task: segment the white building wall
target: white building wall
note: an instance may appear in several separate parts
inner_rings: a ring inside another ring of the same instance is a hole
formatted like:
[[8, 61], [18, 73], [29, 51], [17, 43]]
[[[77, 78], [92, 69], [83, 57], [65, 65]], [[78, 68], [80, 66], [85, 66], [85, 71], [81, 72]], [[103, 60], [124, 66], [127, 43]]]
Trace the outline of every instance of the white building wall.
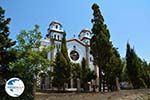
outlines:
[[[71, 62], [76, 63], [77, 63], [81, 64], [83, 57], [86, 59], [86, 50], [85, 45], [82, 44], [74, 40], [70, 41], [67, 42], [68, 57], [70, 58]], [[54, 43], [55, 47], [52, 51], [49, 52], [47, 56], [48, 56], [48, 59], [53, 60], [55, 60], [56, 55], [58, 48], [60, 51], [61, 47], [61, 41], [56, 41], [55, 39]], [[48, 38], [44, 39], [41, 40], [41, 45], [40, 49], [41, 49], [48, 46], [52, 45], [50, 39]], [[88, 47], [89, 48], [88, 53], [88, 63], [91, 70], [94, 70], [93, 61], [93, 57], [90, 53], [90, 48]], [[74, 50], [78, 52], [79, 54], [79, 59], [75, 61], [71, 59], [70, 54], [72, 50]]]
[[53, 24], [55, 25], [51, 25], [50, 28], [52, 30], [58, 31], [59, 32], [63, 32], [63, 31], [62, 27], [58, 24]]
[[51, 34], [51, 38], [58, 40], [61, 40], [63, 38], [63, 34], [62, 33], [54, 32], [49, 33]]
[[[69, 41], [71, 42], [67, 42], [68, 55], [70, 59], [73, 63], [81, 63], [83, 57], [86, 58], [86, 56], [85, 47], [78, 42], [76, 41]], [[75, 61], [71, 59], [70, 54], [71, 51], [75, 49], [78, 53], [79, 53], [79, 59]], [[75, 48], [74, 47], [75, 45]]]

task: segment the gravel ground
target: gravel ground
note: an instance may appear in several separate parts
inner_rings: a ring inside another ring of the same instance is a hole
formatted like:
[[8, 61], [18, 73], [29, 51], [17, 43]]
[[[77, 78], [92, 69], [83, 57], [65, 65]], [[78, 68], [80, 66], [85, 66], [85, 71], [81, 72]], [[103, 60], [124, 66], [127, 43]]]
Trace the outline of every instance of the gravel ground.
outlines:
[[150, 89], [145, 89], [147, 90], [122, 90], [119, 92], [102, 93], [39, 93], [41, 92], [36, 93], [36, 99], [34, 100], [150, 100]]

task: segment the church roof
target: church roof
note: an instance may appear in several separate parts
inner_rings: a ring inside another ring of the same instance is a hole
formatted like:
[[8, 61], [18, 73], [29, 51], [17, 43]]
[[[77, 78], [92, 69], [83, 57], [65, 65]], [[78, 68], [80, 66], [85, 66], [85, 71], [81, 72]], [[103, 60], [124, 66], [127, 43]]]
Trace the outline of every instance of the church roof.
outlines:
[[59, 30], [51, 29], [50, 28], [49, 33], [52, 32], [64, 33], [64, 31], [63, 30]]
[[84, 28], [84, 30], [83, 28], [79, 34], [84, 33], [82, 32], [87, 32], [91, 33], [91, 32], [88, 28]]
[[90, 38], [88, 37], [84, 37], [81, 39], [79, 40], [81, 41], [85, 39], [89, 39], [90, 41]]
[[60, 22], [56, 20], [55, 20], [51, 22], [49, 26], [56, 24], [60, 24], [58, 25], [62, 26]]
[[87, 46], [89, 47], [90, 45], [86, 45], [82, 42], [77, 39], [69, 39], [71, 40], [67, 40], [67, 42], [75, 41], [82, 45], [86, 47]]

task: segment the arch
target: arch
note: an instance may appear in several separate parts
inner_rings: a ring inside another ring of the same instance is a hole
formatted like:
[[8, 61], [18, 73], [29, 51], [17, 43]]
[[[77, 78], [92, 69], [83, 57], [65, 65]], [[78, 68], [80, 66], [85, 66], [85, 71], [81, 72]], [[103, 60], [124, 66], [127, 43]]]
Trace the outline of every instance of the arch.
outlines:
[[57, 39], [60, 40], [60, 36], [58, 35], [57, 34]]
[[54, 34], [54, 39], [56, 39], [56, 34]]

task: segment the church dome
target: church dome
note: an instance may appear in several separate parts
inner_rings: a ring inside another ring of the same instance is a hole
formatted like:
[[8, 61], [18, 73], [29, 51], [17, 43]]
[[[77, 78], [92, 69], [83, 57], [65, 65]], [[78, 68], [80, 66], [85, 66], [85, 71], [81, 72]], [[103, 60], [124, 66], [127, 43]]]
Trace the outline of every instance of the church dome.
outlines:
[[51, 26], [56, 25], [56, 24], [61, 26], [62, 27], [61, 23], [59, 21], [55, 20], [53, 21], [48, 25]]
[[58, 21], [54, 20], [56, 21], [52, 21], [49, 25], [48, 31], [49, 30], [51, 30], [59, 32], [63, 32], [63, 28], [62, 24]]
[[87, 28], [83, 28], [79, 34], [79, 38], [81, 41], [86, 38], [86, 39], [90, 39], [91, 37], [91, 33], [89, 29]]
[[81, 41], [86, 45], [90, 45], [91, 33], [89, 30], [90, 29], [84, 28], [84, 30], [83, 28], [79, 34], [79, 40]]

